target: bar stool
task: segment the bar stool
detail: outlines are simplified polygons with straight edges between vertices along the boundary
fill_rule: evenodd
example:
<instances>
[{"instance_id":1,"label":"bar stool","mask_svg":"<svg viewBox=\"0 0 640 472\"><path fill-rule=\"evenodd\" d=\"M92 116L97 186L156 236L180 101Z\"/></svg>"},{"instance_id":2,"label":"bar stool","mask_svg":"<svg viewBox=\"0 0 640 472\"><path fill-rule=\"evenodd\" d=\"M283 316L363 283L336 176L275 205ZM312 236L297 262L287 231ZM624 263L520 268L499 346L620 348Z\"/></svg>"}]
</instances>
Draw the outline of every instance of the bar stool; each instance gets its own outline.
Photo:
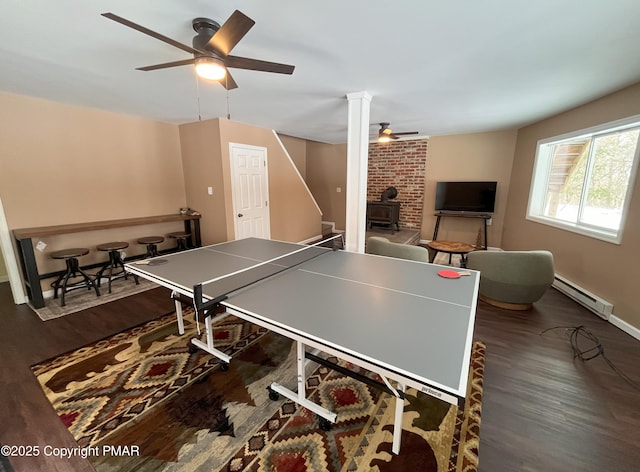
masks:
<instances>
[{"instance_id":1,"label":"bar stool","mask_svg":"<svg viewBox=\"0 0 640 472\"><path fill-rule=\"evenodd\" d=\"M99 288L104 272L108 270L108 292L112 294L111 286L113 280L124 276L127 280L128 275L124 267L120 250L129 247L129 243L120 241L101 244L95 247L100 251L108 251L109 255L109 259L97 273L96 278L97 284ZM137 276L133 276L137 286L139 283Z\"/></svg>"},{"instance_id":2,"label":"bar stool","mask_svg":"<svg viewBox=\"0 0 640 472\"><path fill-rule=\"evenodd\" d=\"M160 236L148 236L150 237L145 237L137 239L137 243L146 245L147 250L144 258L155 257L160 255L157 248L157 244L164 242L164 237Z\"/></svg>"},{"instance_id":3,"label":"bar stool","mask_svg":"<svg viewBox=\"0 0 640 472\"><path fill-rule=\"evenodd\" d=\"M185 232L171 232L167 236L176 240L177 250L184 250L188 249L188 244L187 240L191 237L191 233Z\"/></svg>"},{"instance_id":4,"label":"bar stool","mask_svg":"<svg viewBox=\"0 0 640 472\"><path fill-rule=\"evenodd\" d=\"M58 299L58 289L62 288L61 301L61 306L65 306L65 294L69 291L79 288L95 289L96 295L101 296L97 285L79 266L78 257L89 254L90 250L87 248L71 248L50 253L50 257L54 259L65 259L67 269L65 273L59 276L51 285L54 290L54 299ZM83 276L83 280L69 285L68 282L69 278L73 278Z\"/></svg>"}]
</instances>

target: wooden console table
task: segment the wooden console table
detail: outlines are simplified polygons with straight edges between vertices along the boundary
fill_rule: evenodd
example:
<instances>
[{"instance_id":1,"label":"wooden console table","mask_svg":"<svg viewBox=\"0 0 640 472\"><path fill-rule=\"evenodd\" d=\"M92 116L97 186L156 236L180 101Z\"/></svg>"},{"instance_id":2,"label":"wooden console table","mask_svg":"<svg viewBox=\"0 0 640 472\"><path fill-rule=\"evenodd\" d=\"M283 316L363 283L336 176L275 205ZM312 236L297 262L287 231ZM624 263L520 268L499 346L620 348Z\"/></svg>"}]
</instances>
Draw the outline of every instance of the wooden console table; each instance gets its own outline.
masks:
<instances>
[{"instance_id":1,"label":"wooden console table","mask_svg":"<svg viewBox=\"0 0 640 472\"><path fill-rule=\"evenodd\" d=\"M455 213L439 212L434 214L437 217L432 240L434 241L438 239L437 238L441 218L446 217L473 218L483 219L483 226L484 244L482 248L475 248L478 249L488 249L487 234L487 221L491 219L493 215L481 213Z\"/></svg>"},{"instance_id":2,"label":"wooden console table","mask_svg":"<svg viewBox=\"0 0 640 472\"><path fill-rule=\"evenodd\" d=\"M184 221L185 232L191 233L191 241L193 246L197 247L201 246L200 215L191 215L174 214L167 215L133 218L95 222L70 224L52 226L14 229L13 234L18 246L25 286L27 294L34 308L44 308L44 300L40 280L49 276L39 274L36 262L32 238L39 238L49 236L124 227L179 221Z\"/></svg>"}]
</instances>

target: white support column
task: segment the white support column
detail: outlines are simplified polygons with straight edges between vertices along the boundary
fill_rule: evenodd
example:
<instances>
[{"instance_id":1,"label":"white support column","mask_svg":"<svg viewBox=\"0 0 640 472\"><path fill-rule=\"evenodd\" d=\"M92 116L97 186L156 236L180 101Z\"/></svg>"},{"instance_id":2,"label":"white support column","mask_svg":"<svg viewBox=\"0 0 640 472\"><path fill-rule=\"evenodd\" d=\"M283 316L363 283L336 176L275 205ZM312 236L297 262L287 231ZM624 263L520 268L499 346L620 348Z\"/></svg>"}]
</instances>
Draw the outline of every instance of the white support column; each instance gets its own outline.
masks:
<instances>
[{"instance_id":1,"label":"white support column","mask_svg":"<svg viewBox=\"0 0 640 472\"><path fill-rule=\"evenodd\" d=\"M348 130L347 153L347 181L346 204L346 223L345 228L346 250L354 252L364 252L366 225L366 208L369 122L370 114L370 104L372 97L367 91L347 94L348 104Z\"/></svg>"}]
</instances>

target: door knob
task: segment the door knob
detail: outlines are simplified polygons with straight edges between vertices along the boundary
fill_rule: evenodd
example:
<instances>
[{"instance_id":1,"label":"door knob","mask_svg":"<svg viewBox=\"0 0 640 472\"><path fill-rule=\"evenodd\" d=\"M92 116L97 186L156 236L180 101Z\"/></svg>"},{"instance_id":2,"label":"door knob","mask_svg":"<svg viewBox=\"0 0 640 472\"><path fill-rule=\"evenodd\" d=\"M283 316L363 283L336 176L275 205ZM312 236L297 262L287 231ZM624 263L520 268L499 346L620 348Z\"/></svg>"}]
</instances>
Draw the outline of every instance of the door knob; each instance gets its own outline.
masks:
<instances>
[{"instance_id":1,"label":"door knob","mask_svg":"<svg viewBox=\"0 0 640 472\"><path fill-rule=\"evenodd\" d=\"M240 213L236 216L240 217L243 217L243 214Z\"/></svg>"}]
</instances>

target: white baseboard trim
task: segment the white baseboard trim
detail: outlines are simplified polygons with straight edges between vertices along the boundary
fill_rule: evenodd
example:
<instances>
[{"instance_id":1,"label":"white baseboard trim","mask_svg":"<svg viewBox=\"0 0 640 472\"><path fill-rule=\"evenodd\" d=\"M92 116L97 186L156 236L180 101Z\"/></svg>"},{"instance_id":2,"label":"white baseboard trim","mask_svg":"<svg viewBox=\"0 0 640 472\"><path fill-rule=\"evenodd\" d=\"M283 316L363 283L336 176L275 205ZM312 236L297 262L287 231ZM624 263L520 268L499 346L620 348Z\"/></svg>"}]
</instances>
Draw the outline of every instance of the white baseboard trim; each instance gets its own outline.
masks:
<instances>
[{"instance_id":1,"label":"white baseboard trim","mask_svg":"<svg viewBox=\"0 0 640 472\"><path fill-rule=\"evenodd\" d=\"M9 281L9 276L7 275L3 275L5 276L0 276L0 283L7 282Z\"/></svg>"},{"instance_id":2,"label":"white baseboard trim","mask_svg":"<svg viewBox=\"0 0 640 472\"><path fill-rule=\"evenodd\" d=\"M622 320L614 315L611 315L608 321L615 326L628 334L636 339L640 340L640 329L637 328Z\"/></svg>"}]
</instances>

